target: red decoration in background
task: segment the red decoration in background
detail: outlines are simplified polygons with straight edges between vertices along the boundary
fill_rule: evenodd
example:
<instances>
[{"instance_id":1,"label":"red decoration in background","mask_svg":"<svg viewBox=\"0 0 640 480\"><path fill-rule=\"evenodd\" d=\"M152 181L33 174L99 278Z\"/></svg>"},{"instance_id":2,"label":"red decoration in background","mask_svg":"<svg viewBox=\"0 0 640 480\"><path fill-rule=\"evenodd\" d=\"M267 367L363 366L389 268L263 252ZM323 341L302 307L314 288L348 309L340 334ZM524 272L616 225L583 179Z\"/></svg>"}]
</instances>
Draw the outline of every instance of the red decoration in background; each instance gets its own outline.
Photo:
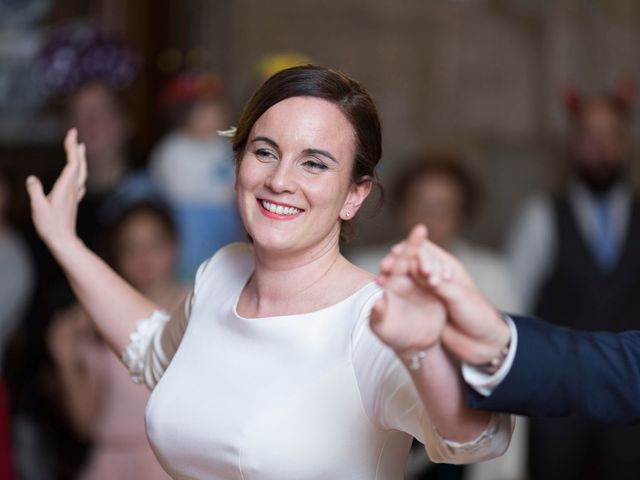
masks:
<instances>
[{"instance_id":1,"label":"red decoration in background","mask_svg":"<svg viewBox=\"0 0 640 480\"><path fill-rule=\"evenodd\" d=\"M631 76L624 76L619 79L613 90L602 95L594 96L587 96L580 92L577 86L573 83L566 84L563 89L562 94L565 107L573 119L578 118L582 113L587 102L598 99L610 101L612 106L623 116L630 113L635 97L635 82Z\"/></svg>"},{"instance_id":2,"label":"red decoration in background","mask_svg":"<svg viewBox=\"0 0 640 480\"><path fill-rule=\"evenodd\" d=\"M631 76L626 76L620 79L619 79L611 95L612 101L623 114L627 114L631 109L631 107L635 98L635 83Z\"/></svg>"},{"instance_id":3,"label":"red decoration in background","mask_svg":"<svg viewBox=\"0 0 640 480\"><path fill-rule=\"evenodd\" d=\"M168 82L163 91L160 97L160 105L164 108L170 109L182 104L189 103L204 99L215 99L221 94L222 88L222 82L219 76L211 73L183 73L178 75Z\"/></svg>"},{"instance_id":4,"label":"red decoration in background","mask_svg":"<svg viewBox=\"0 0 640 480\"><path fill-rule=\"evenodd\" d=\"M571 83L566 85L563 90L563 98L565 106L570 114L574 117L578 117L581 113L583 109L584 104L582 95L575 84Z\"/></svg>"}]
</instances>

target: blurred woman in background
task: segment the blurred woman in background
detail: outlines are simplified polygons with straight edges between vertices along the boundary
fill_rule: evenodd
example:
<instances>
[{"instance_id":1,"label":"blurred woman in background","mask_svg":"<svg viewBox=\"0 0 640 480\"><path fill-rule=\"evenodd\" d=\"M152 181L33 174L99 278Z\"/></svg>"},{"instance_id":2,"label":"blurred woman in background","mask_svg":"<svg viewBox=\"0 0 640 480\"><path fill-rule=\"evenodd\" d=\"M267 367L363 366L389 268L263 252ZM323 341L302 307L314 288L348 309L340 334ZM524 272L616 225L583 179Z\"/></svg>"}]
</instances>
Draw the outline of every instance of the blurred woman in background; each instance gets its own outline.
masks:
<instances>
[{"instance_id":1,"label":"blurred woman in background","mask_svg":"<svg viewBox=\"0 0 640 480\"><path fill-rule=\"evenodd\" d=\"M66 412L77 434L91 442L93 446L88 462L79 478L83 480L106 480L116 478L120 480L147 480L168 478L153 455L144 431L144 411L149 395L148 389L132 382L120 363L94 329L88 316L81 306L76 305L58 314L52 323L49 334L49 346L56 365ZM173 279L178 245L175 227L169 215L165 210L150 203L139 203L127 208L112 227L108 251L114 267L131 285L167 310L175 309L187 291Z\"/></svg>"}]
</instances>

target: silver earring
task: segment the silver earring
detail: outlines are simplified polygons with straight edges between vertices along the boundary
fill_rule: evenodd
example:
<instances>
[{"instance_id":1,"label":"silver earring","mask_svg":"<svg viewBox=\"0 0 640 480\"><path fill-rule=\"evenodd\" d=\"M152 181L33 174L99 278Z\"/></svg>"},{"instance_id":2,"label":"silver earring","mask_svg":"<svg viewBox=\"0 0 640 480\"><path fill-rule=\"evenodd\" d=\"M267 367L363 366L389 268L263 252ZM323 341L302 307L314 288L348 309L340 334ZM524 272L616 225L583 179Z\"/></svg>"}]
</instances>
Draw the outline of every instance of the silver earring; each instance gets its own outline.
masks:
<instances>
[{"instance_id":1,"label":"silver earring","mask_svg":"<svg viewBox=\"0 0 640 480\"><path fill-rule=\"evenodd\" d=\"M350 213L348 210L346 213L345 211L345 215L348 219L349 218L351 214Z\"/></svg>"}]
</instances>

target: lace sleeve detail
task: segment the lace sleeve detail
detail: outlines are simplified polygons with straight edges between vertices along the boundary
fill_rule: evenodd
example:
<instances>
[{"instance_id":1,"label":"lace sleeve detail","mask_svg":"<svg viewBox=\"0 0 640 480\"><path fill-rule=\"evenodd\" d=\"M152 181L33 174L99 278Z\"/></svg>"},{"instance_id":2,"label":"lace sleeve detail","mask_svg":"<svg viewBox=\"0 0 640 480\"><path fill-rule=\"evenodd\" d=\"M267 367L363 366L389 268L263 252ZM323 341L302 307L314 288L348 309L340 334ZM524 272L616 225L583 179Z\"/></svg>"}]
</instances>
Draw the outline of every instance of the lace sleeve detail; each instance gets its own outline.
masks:
<instances>
[{"instance_id":1,"label":"lace sleeve detail","mask_svg":"<svg viewBox=\"0 0 640 480\"><path fill-rule=\"evenodd\" d=\"M515 417L503 414L492 414L490 421L484 431L474 440L462 443L449 440L443 437L435 428L431 428L429 433L425 432L425 437L432 437L429 439L425 438L425 444L427 452L432 461L456 464L472 463L490 459L502 455L508 447L515 424Z\"/></svg>"},{"instance_id":2,"label":"lace sleeve detail","mask_svg":"<svg viewBox=\"0 0 640 480\"><path fill-rule=\"evenodd\" d=\"M132 380L136 383L144 383L151 388L155 385L168 363L167 357L162 348L162 332L170 317L165 311L155 310L151 316L138 322L135 329L130 335L130 342L122 353L122 361L128 369Z\"/></svg>"}]
</instances>

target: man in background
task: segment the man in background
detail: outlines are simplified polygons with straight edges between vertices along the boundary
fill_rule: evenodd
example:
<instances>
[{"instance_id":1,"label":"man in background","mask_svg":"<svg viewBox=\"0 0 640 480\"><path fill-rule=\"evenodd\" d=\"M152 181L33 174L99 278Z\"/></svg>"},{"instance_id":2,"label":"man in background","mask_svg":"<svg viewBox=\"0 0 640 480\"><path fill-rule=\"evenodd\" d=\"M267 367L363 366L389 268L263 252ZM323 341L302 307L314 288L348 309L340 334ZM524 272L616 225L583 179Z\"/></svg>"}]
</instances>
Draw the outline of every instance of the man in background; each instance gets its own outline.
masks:
<instances>
[{"instance_id":1,"label":"man in background","mask_svg":"<svg viewBox=\"0 0 640 480\"><path fill-rule=\"evenodd\" d=\"M570 168L570 176L565 186L556 194L533 199L526 205L511 234L509 249L514 282L527 310L544 319L559 325L586 331L619 331L640 328L640 243L640 207L626 180L632 152L632 141L629 129L632 92L629 84L622 83L612 94L584 97L574 89L568 90L565 99L572 129L567 144L566 155ZM605 427L583 419L569 417L561 419L535 419L530 422L530 460L531 480L563 480L599 478L622 480L640 478L640 458L636 452L640 439L640 427Z\"/></svg>"}]
</instances>

